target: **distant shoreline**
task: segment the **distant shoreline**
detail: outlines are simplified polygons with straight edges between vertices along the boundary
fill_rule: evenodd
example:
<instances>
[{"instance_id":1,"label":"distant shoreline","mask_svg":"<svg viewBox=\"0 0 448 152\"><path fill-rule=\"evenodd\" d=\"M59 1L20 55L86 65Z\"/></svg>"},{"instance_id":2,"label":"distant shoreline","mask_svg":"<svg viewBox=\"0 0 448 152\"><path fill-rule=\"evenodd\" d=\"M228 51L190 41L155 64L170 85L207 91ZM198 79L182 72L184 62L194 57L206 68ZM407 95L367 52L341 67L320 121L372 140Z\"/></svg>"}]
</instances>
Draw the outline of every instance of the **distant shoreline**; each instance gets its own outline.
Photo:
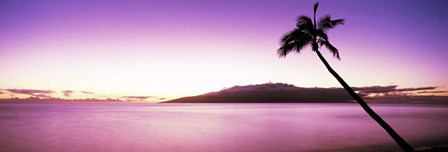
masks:
<instances>
[{"instance_id":1,"label":"distant shoreline","mask_svg":"<svg viewBox=\"0 0 448 152\"><path fill-rule=\"evenodd\" d=\"M237 105L242 104L240 105L260 104L264 104L268 105L273 104L333 104L338 105L353 104L357 105L359 103L353 102L343 102L345 103L337 102L318 102L320 103L308 102L295 103L289 102L277 102L273 103L263 102L259 102L237 103L229 103L224 102L220 103L216 102L202 103L187 103L185 102L181 103L159 102L132 102L124 101L120 102L100 101L5 101L1 99L0 100L0 104L118 104L150 104L167 105L171 105L173 104L181 106L202 105L214 106L225 105ZM392 103L388 102L390 103L367 103L370 105L374 105L378 106L385 105L385 106L390 105L411 106L415 105L416 106L429 106L448 107L448 104L438 103Z\"/></svg>"},{"instance_id":2,"label":"distant shoreline","mask_svg":"<svg viewBox=\"0 0 448 152\"><path fill-rule=\"evenodd\" d=\"M14 104L21 103L25 104L34 103L38 104L39 103L153 103L151 102L144 102L130 101L126 101L108 100L62 100L64 99L59 100L37 99L32 100L28 99L0 99L0 103L9 103Z\"/></svg>"}]
</instances>

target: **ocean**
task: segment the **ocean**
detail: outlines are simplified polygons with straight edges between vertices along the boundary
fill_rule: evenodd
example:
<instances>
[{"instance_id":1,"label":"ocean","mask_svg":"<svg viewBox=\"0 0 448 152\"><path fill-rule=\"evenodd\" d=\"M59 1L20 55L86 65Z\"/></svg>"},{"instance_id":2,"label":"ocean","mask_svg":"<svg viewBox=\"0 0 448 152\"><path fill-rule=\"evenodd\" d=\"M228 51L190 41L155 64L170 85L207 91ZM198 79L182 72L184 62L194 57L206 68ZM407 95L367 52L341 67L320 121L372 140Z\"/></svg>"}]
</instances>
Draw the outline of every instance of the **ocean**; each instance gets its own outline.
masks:
<instances>
[{"instance_id":1,"label":"ocean","mask_svg":"<svg viewBox=\"0 0 448 152\"><path fill-rule=\"evenodd\" d=\"M99 151L116 152L121 151L146 152L150 151L159 152L280 152L314 151L401 151L388 134L355 103L333 104L311 103L281 104L277 103L249 104L189 104L185 103L169 104L132 103L0 103L0 151L5 152L25 151L42 152L58 152ZM426 147L448 144L448 105L400 104L371 104L372 108L390 124L398 133L414 147Z\"/></svg>"}]
</instances>

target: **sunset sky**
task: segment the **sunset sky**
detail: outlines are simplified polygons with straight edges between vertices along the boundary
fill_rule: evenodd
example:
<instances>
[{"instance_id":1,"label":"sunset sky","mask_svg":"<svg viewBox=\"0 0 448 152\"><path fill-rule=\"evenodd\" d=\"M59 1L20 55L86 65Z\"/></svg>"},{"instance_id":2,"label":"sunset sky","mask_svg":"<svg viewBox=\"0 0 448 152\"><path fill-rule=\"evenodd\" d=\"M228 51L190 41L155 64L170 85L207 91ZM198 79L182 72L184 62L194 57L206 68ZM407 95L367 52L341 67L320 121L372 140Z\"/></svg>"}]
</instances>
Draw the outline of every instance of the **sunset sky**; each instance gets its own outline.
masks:
<instances>
[{"instance_id":1,"label":"sunset sky","mask_svg":"<svg viewBox=\"0 0 448 152\"><path fill-rule=\"evenodd\" d=\"M81 98L94 97L151 96L150 102L200 94L236 85L257 84L271 82L281 82L303 87L341 87L316 56L308 47L300 54L291 54L284 58L279 58L276 53L281 36L295 27L295 18L300 15L312 16L312 6L317 1L305 0L125 0L0 0L0 98L11 98L11 89L24 90L54 91L53 97ZM422 0L320 0L318 16L329 14L334 18L345 18L346 24L329 31L330 41L340 50L341 60L334 59L325 48L321 50L334 69L352 86L374 86L397 85L401 87L437 87L436 91L448 91L448 47L447 42L448 28L448 1ZM70 96L64 96L63 90L71 91ZM28 97L23 94L14 96Z\"/></svg>"}]
</instances>

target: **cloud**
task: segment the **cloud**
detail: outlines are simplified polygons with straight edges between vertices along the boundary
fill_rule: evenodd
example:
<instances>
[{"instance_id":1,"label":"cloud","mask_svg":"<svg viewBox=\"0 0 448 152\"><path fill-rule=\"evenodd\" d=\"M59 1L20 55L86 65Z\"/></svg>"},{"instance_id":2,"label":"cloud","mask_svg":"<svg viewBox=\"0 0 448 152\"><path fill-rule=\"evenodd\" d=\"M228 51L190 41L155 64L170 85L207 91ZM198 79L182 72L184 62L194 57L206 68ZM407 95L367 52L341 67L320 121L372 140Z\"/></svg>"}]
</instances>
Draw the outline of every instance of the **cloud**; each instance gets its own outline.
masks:
<instances>
[{"instance_id":1,"label":"cloud","mask_svg":"<svg viewBox=\"0 0 448 152\"><path fill-rule=\"evenodd\" d=\"M18 94L29 95L34 97L38 97L47 98L52 97L49 95L54 93L54 91L50 90L43 90L27 89L6 89L6 91L7 91L14 94Z\"/></svg>"},{"instance_id":2,"label":"cloud","mask_svg":"<svg viewBox=\"0 0 448 152\"><path fill-rule=\"evenodd\" d=\"M362 93L386 93L396 91L397 86L396 85L393 85L389 86L377 86L361 87L353 87L352 86L353 90L358 91Z\"/></svg>"},{"instance_id":3,"label":"cloud","mask_svg":"<svg viewBox=\"0 0 448 152\"><path fill-rule=\"evenodd\" d=\"M385 94L394 93L399 93L416 91L431 90L433 90L437 88L438 87L426 87L408 88L396 88L399 86L395 85L390 85L392 86L377 86L359 87L351 87L356 91L360 91L358 92L362 94L381 93ZM407 94L409 93L405 93L403 94Z\"/></svg>"},{"instance_id":4,"label":"cloud","mask_svg":"<svg viewBox=\"0 0 448 152\"><path fill-rule=\"evenodd\" d=\"M64 96L68 97L72 95L74 92L73 90L65 90L61 92L65 95Z\"/></svg>"},{"instance_id":5,"label":"cloud","mask_svg":"<svg viewBox=\"0 0 448 152\"><path fill-rule=\"evenodd\" d=\"M152 96L123 96L120 98L132 99L145 100L146 99L154 97Z\"/></svg>"},{"instance_id":6,"label":"cloud","mask_svg":"<svg viewBox=\"0 0 448 152\"><path fill-rule=\"evenodd\" d=\"M91 94L95 94L93 92L83 91L81 91L81 93L93 95Z\"/></svg>"},{"instance_id":7,"label":"cloud","mask_svg":"<svg viewBox=\"0 0 448 152\"><path fill-rule=\"evenodd\" d=\"M51 90L42 90L26 89L5 89L11 93L18 94L31 95L35 96L41 94L52 94L55 92Z\"/></svg>"},{"instance_id":8,"label":"cloud","mask_svg":"<svg viewBox=\"0 0 448 152\"><path fill-rule=\"evenodd\" d=\"M444 93L448 92L448 91L423 91L419 92L416 93Z\"/></svg>"},{"instance_id":9,"label":"cloud","mask_svg":"<svg viewBox=\"0 0 448 152\"><path fill-rule=\"evenodd\" d=\"M36 94L31 96L34 96L32 97L46 98L52 98L52 96L51 95L43 94Z\"/></svg>"},{"instance_id":10,"label":"cloud","mask_svg":"<svg viewBox=\"0 0 448 152\"><path fill-rule=\"evenodd\" d=\"M404 91L402 92L411 91L416 91L429 90L433 90L437 88L438 87L420 87L416 88L408 88L396 89L396 91Z\"/></svg>"},{"instance_id":11,"label":"cloud","mask_svg":"<svg viewBox=\"0 0 448 152\"><path fill-rule=\"evenodd\" d=\"M0 94L6 94L4 92L0 91Z\"/></svg>"},{"instance_id":12,"label":"cloud","mask_svg":"<svg viewBox=\"0 0 448 152\"><path fill-rule=\"evenodd\" d=\"M51 90L42 90L26 89L5 89L8 91L12 93L21 94L31 95L39 93L42 94L51 94L55 92Z\"/></svg>"}]
</instances>

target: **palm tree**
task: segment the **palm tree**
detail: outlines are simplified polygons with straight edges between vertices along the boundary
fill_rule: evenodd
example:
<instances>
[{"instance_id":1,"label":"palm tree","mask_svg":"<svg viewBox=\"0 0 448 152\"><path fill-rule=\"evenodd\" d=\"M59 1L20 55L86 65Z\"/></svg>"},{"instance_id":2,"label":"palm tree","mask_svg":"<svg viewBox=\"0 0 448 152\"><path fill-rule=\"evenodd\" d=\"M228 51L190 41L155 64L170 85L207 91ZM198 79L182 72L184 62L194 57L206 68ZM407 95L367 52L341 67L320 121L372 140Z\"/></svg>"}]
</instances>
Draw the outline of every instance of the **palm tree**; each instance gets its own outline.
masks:
<instances>
[{"instance_id":1,"label":"palm tree","mask_svg":"<svg viewBox=\"0 0 448 152\"><path fill-rule=\"evenodd\" d=\"M333 54L333 56L340 60L338 49L332 45L329 41L328 35L326 33L331 29L337 26L337 25L344 24L344 20L340 19L332 20L329 14L323 17L316 23L316 13L319 3L314 4L314 23L309 17L305 16L299 16L297 20L297 27L288 33L283 36L281 40L281 47L276 51L280 57L285 57L288 53L293 52L299 52L306 46L311 45L313 51L316 53L327 69L339 82L344 88L361 106L378 124L384 128L387 132L399 145L405 152L411 152L415 150L402 138L382 119L379 115L374 112L360 96L356 94L354 90L337 74L322 55L319 50L319 47L324 46Z\"/></svg>"}]
</instances>

